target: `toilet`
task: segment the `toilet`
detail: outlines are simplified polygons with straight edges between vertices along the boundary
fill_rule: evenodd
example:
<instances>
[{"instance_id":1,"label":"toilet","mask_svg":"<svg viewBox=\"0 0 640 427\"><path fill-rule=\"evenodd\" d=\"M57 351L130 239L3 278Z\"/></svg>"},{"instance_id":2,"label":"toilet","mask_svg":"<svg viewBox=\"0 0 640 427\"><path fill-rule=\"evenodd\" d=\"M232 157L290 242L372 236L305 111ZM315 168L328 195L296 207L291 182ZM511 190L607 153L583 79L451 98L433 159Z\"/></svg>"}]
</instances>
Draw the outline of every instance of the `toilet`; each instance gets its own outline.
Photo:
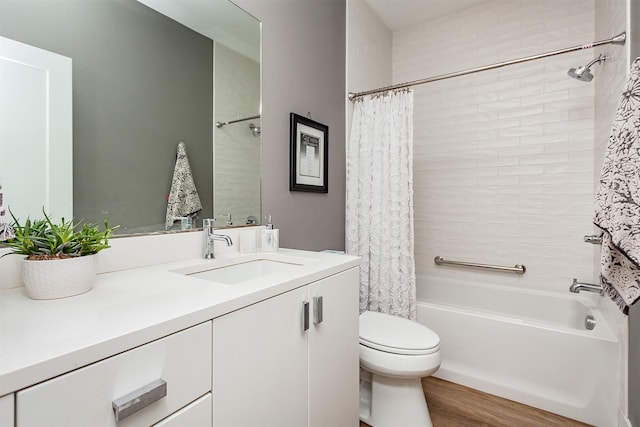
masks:
<instances>
[{"instance_id":1,"label":"toilet","mask_svg":"<svg viewBox=\"0 0 640 427\"><path fill-rule=\"evenodd\" d=\"M441 358L438 335L428 328L416 322L388 314L366 311L361 314L359 322L360 384L360 420L374 427L396 427L400 426L431 427L432 425L421 383L421 378L432 374L440 367Z\"/></svg>"}]
</instances>

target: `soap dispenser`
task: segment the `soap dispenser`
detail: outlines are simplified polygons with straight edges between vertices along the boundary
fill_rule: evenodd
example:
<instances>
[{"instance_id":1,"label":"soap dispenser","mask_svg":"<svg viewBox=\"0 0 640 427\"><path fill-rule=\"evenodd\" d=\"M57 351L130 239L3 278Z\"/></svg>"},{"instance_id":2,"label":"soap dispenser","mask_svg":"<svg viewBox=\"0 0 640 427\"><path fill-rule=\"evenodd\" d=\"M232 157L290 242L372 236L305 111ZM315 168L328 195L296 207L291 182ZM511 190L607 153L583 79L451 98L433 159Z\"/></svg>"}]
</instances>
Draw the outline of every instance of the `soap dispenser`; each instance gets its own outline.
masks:
<instances>
[{"instance_id":1,"label":"soap dispenser","mask_svg":"<svg viewBox=\"0 0 640 427\"><path fill-rule=\"evenodd\" d=\"M274 228L272 222L271 215L265 215L266 223L266 228L262 230L262 252L274 252L278 250L279 246L279 230Z\"/></svg>"}]
</instances>

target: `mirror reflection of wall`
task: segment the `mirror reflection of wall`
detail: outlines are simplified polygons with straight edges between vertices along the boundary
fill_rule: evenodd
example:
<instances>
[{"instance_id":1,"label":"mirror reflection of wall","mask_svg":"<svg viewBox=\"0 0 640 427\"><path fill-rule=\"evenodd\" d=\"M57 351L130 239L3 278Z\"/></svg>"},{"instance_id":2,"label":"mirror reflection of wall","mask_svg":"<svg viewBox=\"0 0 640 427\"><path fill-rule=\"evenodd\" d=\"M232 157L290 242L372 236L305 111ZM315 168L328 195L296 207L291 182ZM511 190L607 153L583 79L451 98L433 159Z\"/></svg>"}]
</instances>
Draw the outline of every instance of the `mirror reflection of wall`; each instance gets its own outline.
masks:
<instances>
[{"instance_id":1,"label":"mirror reflection of wall","mask_svg":"<svg viewBox=\"0 0 640 427\"><path fill-rule=\"evenodd\" d=\"M217 220L216 226L221 227L229 225L244 225L250 223L250 217L260 222L260 176L261 154L260 133L261 121L259 117L260 93L260 64L218 43L215 47L215 114L218 125L215 130L215 152L214 215ZM248 120L243 120L250 117L255 117ZM235 123L222 124L231 121ZM230 222L228 214L232 215Z\"/></svg>"},{"instance_id":2,"label":"mirror reflection of wall","mask_svg":"<svg viewBox=\"0 0 640 427\"><path fill-rule=\"evenodd\" d=\"M185 141L194 178L203 206L198 219L213 216L213 135L214 123L213 40L133 0L84 1L70 0L0 0L0 35L72 58L73 66L73 215L76 220L100 223L107 212L110 223L120 225L119 233L125 234L163 230L168 194L174 169L177 143ZM259 33L259 22L245 14L257 28ZM256 109L259 105L259 85Z\"/></svg>"},{"instance_id":3,"label":"mirror reflection of wall","mask_svg":"<svg viewBox=\"0 0 640 427\"><path fill-rule=\"evenodd\" d=\"M70 58L0 36L0 186L3 178L7 179L0 195L2 205L9 205L10 211L6 217L24 218L45 209L56 222L73 216L72 183L72 158L73 154L72 139L72 62Z\"/></svg>"}]
</instances>

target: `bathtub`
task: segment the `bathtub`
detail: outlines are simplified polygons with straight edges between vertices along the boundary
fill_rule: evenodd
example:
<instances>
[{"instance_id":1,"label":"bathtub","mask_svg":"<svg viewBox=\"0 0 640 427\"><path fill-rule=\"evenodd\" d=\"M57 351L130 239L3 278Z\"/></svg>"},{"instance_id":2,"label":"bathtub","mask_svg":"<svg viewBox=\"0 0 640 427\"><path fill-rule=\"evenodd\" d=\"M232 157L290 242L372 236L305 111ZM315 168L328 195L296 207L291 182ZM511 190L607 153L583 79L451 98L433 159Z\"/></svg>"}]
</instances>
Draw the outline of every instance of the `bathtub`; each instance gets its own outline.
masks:
<instances>
[{"instance_id":1,"label":"bathtub","mask_svg":"<svg viewBox=\"0 0 640 427\"><path fill-rule=\"evenodd\" d=\"M592 294L588 295L560 294L512 289L507 287L454 281L450 279L430 279L418 277L419 300L417 306L417 320L437 333L441 340L442 364L434 376L594 425L606 427L617 425L619 386L619 341L594 302L599 296ZM588 314L597 322L592 331L585 328L585 318Z\"/></svg>"}]
</instances>

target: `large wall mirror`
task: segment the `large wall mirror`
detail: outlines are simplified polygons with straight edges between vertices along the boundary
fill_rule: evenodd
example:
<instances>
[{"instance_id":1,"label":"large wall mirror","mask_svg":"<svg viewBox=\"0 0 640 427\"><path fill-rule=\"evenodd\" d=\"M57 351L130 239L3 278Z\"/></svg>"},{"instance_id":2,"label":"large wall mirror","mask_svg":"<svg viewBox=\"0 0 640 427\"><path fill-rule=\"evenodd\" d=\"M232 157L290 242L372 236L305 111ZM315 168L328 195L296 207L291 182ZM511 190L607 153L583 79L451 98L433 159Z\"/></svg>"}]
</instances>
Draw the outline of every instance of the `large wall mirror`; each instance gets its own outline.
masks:
<instances>
[{"instance_id":1,"label":"large wall mirror","mask_svg":"<svg viewBox=\"0 0 640 427\"><path fill-rule=\"evenodd\" d=\"M72 214L76 221L99 223L107 216L110 223L120 225L119 235L166 231L165 217L179 142L184 142L194 182L202 205L191 227L199 227L203 218L216 217L218 227L258 224L260 220L261 121L260 52L260 22L227 0L0 0L0 36L69 58L72 64L72 165L62 169L72 170ZM19 198L34 191L14 190L20 182L37 181L44 189L47 176L35 178L29 169L35 166L23 153L40 154L50 160L52 149L37 147L25 149L30 139L23 125L17 131L23 139L16 139L0 131L0 177L5 193L5 202L20 216L41 217L41 207L34 212L23 210ZM177 220L168 231L180 230L187 224ZM38 199L29 206L48 206ZM7 80L10 75L3 71L0 79ZM22 150L12 150L20 143Z\"/></svg>"}]
</instances>

